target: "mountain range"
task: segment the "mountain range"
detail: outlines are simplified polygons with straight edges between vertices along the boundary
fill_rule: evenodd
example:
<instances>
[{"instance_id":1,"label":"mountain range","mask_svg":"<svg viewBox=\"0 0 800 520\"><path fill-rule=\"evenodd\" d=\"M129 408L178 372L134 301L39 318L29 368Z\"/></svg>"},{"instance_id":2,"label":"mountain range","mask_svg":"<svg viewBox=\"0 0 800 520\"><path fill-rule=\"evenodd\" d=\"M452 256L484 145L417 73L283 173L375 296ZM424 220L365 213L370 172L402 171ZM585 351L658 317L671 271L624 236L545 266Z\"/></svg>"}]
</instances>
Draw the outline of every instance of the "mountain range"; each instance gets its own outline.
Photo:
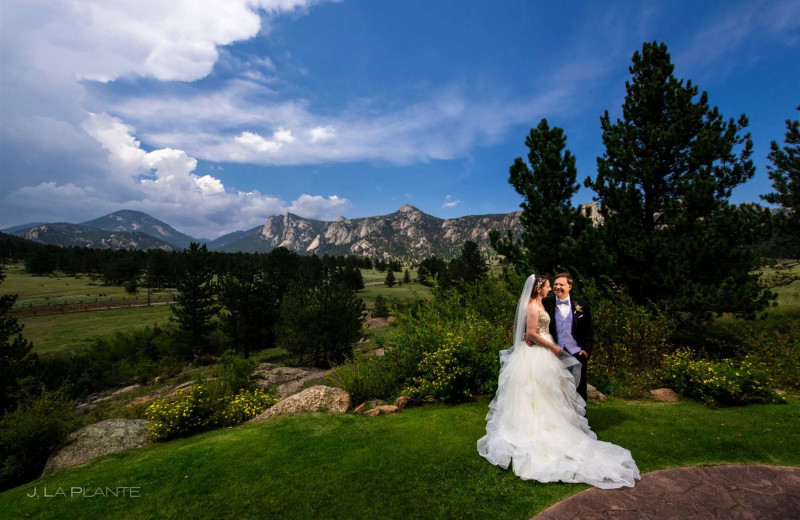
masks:
<instances>
[{"instance_id":1,"label":"mountain range","mask_svg":"<svg viewBox=\"0 0 800 520\"><path fill-rule=\"evenodd\" d=\"M304 218L290 213L267 218L265 224L245 231L237 231L212 240L193 238L142 212L127 210L118 211L80 224L60 223L38 223L27 226L16 226L3 231L35 242L64 246L74 246L116 249L144 249L159 248L169 251L185 249L192 242L206 243L209 249L226 252L268 252L278 247L285 247L300 254L378 256L389 258L421 258L433 255L448 258L456 256L465 241L473 240L484 250L489 247L488 233L493 229L515 231L519 229L519 211L506 214L471 215L453 219L442 219L425 213L405 203L399 210L387 215L350 219L338 217L331 222Z\"/></svg>"}]
</instances>

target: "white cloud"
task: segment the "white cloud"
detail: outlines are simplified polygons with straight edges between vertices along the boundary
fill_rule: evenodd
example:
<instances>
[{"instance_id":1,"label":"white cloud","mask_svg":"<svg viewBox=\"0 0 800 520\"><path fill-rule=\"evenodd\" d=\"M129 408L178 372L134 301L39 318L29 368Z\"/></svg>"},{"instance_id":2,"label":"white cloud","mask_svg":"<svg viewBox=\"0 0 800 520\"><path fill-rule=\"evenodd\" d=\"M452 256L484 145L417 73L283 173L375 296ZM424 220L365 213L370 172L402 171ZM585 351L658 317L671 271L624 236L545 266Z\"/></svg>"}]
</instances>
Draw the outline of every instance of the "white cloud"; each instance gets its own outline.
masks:
<instances>
[{"instance_id":1,"label":"white cloud","mask_svg":"<svg viewBox=\"0 0 800 520\"><path fill-rule=\"evenodd\" d=\"M308 131L311 143L315 143L331 139L336 136L336 132L334 128L327 126L329 127L315 127Z\"/></svg>"},{"instance_id":2,"label":"white cloud","mask_svg":"<svg viewBox=\"0 0 800 520\"><path fill-rule=\"evenodd\" d=\"M458 200L453 200L453 196L448 194L445 198L446 202L441 207L445 209L454 208L462 201Z\"/></svg>"},{"instance_id":3,"label":"white cloud","mask_svg":"<svg viewBox=\"0 0 800 520\"><path fill-rule=\"evenodd\" d=\"M14 211L29 211L38 209L41 215L50 207L57 207L71 217L66 220L77 221L75 214L96 217L99 213L115 211L123 207L147 212L198 238L211 237L238 229L248 229L262 224L268 216L290 212L309 218L331 219L350 207L350 201L335 195L327 197L303 194L290 203L255 190L248 192L225 188L221 180L211 175L196 175L197 160L178 149L167 148L146 152L133 134L134 128L115 117L103 113L92 115L85 125L87 133L99 141L107 152L110 163L119 166L118 175L110 178L108 183L89 186L81 186L71 183L63 185L51 182L21 188L9 194L4 203ZM120 197L114 189L120 186L125 188L126 197ZM257 136L249 138L257 143Z\"/></svg>"},{"instance_id":4,"label":"white cloud","mask_svg":"<svg viewBox=\"0 0 800 520\"><path fill-rule=\"evenodd\" d=\"M289 212L310 218L325 220L330 220L334 218L350 207L350 202L346 199L333 195L326 198L321 196L315 196L304 194L295 200L288 209Z\"/></svg>"},{"instance_id":5,"label":"white cloud","mask_svg":"<svg viewBox=\"0 0 800 520\"><path fill-rule=\"evenodd\" d=\"M251 132L245 131L235 138L234 141L245 149L254 152L276 152L282 145L278 142L272 141L264 139L262 136Z\"/></svg>"}]
</instances>

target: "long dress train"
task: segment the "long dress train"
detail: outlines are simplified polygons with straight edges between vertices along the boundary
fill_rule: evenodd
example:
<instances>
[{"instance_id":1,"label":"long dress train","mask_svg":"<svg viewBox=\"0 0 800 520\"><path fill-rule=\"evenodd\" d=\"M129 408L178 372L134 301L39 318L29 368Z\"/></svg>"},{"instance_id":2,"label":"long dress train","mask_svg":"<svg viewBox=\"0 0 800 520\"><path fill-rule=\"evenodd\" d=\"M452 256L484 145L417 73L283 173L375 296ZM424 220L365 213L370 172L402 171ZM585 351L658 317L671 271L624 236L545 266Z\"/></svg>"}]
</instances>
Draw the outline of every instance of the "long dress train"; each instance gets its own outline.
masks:
<instances>
[{"instance_id":1,"label":"long dress train","mask_svg":"<svg viewBox=\"0 0 800 520\"><path fill-rule=\"evenodd\" d=\"M478 452L490 462L505 469L512 465L514 473L523 479L551 482L587 483L599 488L615 488L634 485L640 474L629 450L610 443L597 440L596 434L592 432L585 417L585 401L576 393L576 382L564 363L547 348L538 345L530 346L518 341L514 347L500 352L501 367L496 395L490 404L487 418L486 435L477 442ZM549 327L550 317L545 313L540 313L537 332L550 341ZM562 352L564 358L570 355Z\"/></svg>"}]
</instances>

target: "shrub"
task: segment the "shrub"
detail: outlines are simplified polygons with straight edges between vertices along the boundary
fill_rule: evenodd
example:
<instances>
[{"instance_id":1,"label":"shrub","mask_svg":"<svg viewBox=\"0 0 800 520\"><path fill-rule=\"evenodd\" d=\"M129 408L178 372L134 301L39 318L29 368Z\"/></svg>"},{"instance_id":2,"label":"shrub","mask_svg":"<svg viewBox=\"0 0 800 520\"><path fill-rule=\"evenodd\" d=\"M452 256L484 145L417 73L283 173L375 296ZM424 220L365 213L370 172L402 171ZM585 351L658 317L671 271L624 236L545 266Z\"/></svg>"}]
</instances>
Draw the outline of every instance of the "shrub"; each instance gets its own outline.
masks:
<instances>
[{"instance_id":1,"label":"shrub","mask_svg":"<svg viewBox=\"0 0 800 520\"><path fill-rule=\"evenodd\" d=\"M658 374L664 355L670 351L669 339L675 326L669 316L655 307L637 304L626 292L609 283L606 294L601 295L593 281L581 280L579 286L590 301L595 342L588 373L589 382L605 393L623 396L635 396L654 386L658 381Z\"/></svg>"},{"instance_id":2,"label":"shrub","mask_svg":"<svg viewBox=\"0 0 800 520\"><path fill-rule=\"evenodd\" d=\"M687 349L682 349L669 356L665 356L663 369L659 372L663 382L684 396L700 400L710 405L729 405L753 403L777 403L786 402L784 398L768 388L767 375L755 365L749 355L740 361L729 359L715 361L695 359L695 354Z\"/></svg>"},{"instance_id":3,"label":"shrub","mask_svg":"<svg viewBox=\"0 0 800 520\"><path fill-rule=\"evenodd\" d=\"M217 368L218 377L226 386L226 390L232 394L244 389L252 389L253 385L252 374L256 366L256 360L249 358L244 358L240 356L233 350L228 350L223 355L222 362Z\"/></svg>"},{"instance_id":4,"label":"shrub","mask_svg":"<svg viewBox=\"0 0 800 520\"><path fill-rule=\"evenodd\" d=\"M463 401L472 397L470 381L472 374L471 366L458 356L462 351L459 338L453 333L448 332L442 347L432 352L425 352L417 367L420 375L413 377L410 385L404 389L403 393L415 399L420 399L430 395L440 400L451 402Z\"/></svg>"},{"instance_id":5,"label":"shrub","mask_svg":"<svg viewBox=\"0 0 800 520\"><path fill-rule=\"evenodd\" d=\"M41 473L49 456L63 441L69 432L77 426L78 419L71 413L75 403L67 397L67 392L63 389L48 391L44 387L38 395L27 395L23 397L15 410L5 414L0 421L0 459L3 463L0 467L0 490L8 489L37 478Z\"/></svg>"},{"instance_id":6,"label":"shrub","mask_svg":"<svg viewBox=\"0 0 800 520\"><path fill-rule=\"evenodd\" d=\"M416 302L409 310L398 314L398 331L389 342L386 353L397 367L399 378L406 390L421 398L426 391L441 399L453 402L461 401L473 395L493 393L496 389L499 366L498 351L510 347L512 323L518 297L510 292L504 281L492 280L464 286L459 290L437 291L434 300L427 302ZM447 367L445 371L439 368L440 364Z\"/></svg>"},{"instance_id":7,"label":"shrub","mask_svg":"<svg viewBox=\"0 0 800 520\"><path fill-rule=\"evenodd\" d=\"M360 403L372 399L386 399L397 393L401 383L393 356L375 356L367 357L363 355L357 355L353 360L338 367L334 370L330 377L334 385L347 391L351 396L354 403Z\"/></svg>"},{"instance_id":8,"label":"shrub","mask_svg":"<svg viewBox=\"0 0 800 520\"><path fill-rule=\"evenodd\" d=\"M255 390L243 390L235 395L226 392L226 384L222 382L209 382L199 381L188 389L178 392L171 398L165 398L154 401L144 413L149 423L150 434L155 440L160 441L200 432L219 427L237 424L254 417L280 400L270 394Z\"/></svg>"}]
</instances>

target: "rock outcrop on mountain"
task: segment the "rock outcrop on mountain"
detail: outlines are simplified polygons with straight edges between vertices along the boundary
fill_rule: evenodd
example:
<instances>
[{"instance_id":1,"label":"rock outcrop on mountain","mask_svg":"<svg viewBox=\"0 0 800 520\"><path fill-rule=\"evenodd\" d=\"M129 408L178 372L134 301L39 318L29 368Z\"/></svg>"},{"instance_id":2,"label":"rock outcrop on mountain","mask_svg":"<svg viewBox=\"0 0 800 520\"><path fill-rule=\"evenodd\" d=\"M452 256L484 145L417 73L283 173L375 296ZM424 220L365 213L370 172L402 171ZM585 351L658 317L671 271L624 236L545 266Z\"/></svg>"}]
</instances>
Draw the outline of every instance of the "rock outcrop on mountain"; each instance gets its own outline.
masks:
<instances>
[{"instance_id":1,"label":"rock outcrop on mountain","mask_svg":"<svg viewBox=\"0 0 800 520\"><path fill-rule=\"evenodd\" d=\"M435 255L447 258L457 255L466 240L475 241L483 250L489 247L488 233L494 229L501 231L519 229L519 212L504 214L474 215L451 219L441 219L424 213L412 206L405 204L397 211L388 215L350 219L339 217L330 222L308 219L290 213L280 216L269 217L262 228L222 247L222 251L237 252L267 252L279 247L284 247L301 254L357 255L361 256L395 258L417 258Z\"/></svg>"}]
</instances>

